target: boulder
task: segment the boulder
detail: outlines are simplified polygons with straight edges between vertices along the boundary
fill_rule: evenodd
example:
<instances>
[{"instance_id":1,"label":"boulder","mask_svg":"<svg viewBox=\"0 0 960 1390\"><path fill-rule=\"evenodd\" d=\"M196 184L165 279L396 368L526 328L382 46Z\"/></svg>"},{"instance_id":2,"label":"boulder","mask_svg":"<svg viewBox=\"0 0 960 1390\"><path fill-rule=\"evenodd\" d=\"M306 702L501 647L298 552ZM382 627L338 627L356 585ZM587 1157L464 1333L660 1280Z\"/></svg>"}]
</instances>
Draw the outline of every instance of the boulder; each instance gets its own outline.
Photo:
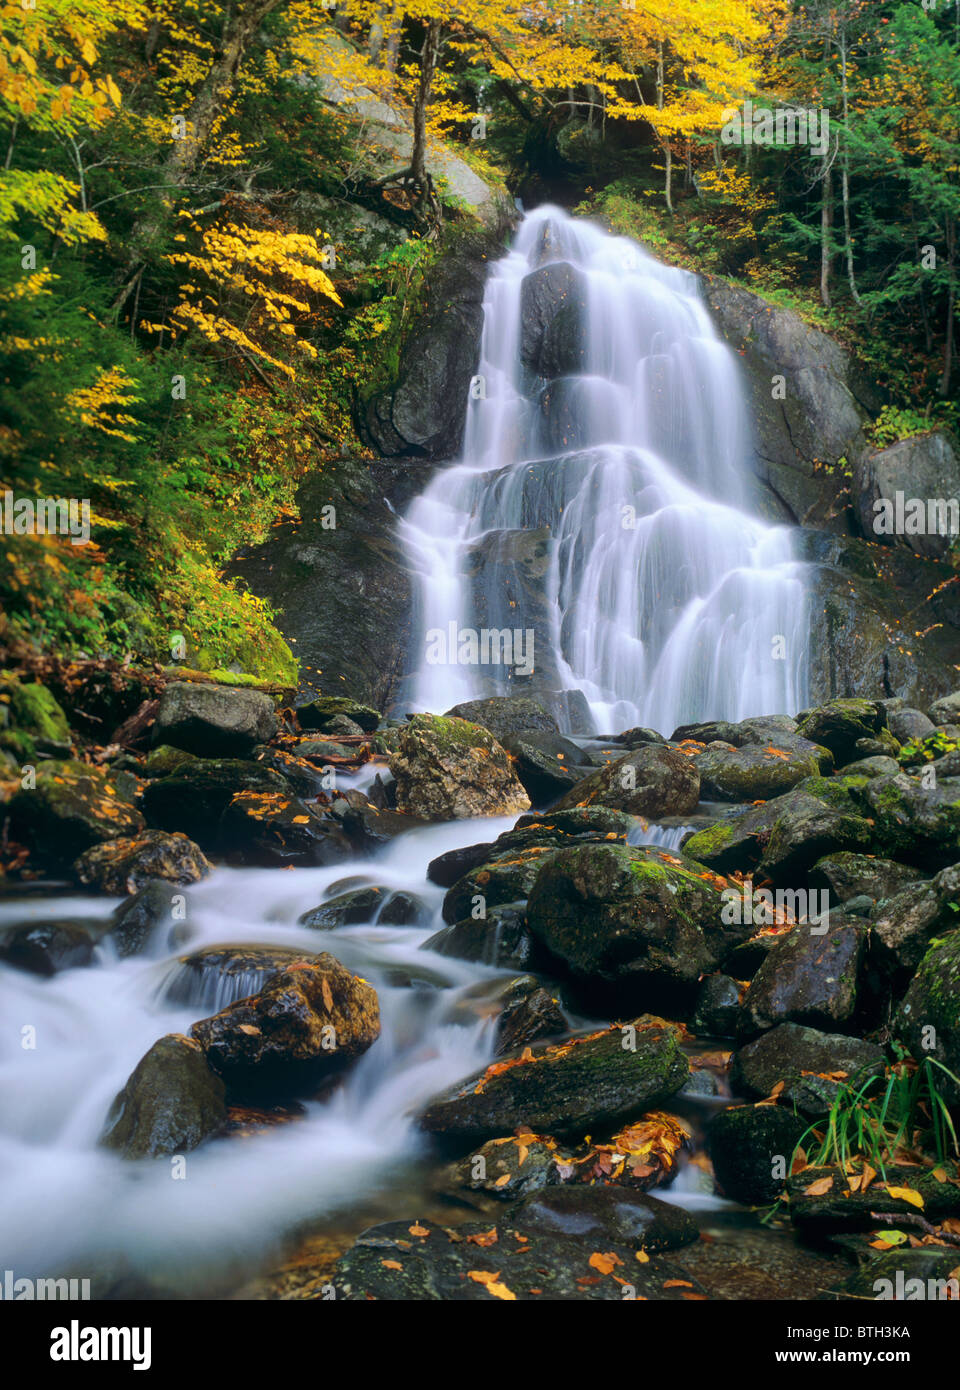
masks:
<instances>
[{"instance_id":1,"label":"boulder","mask_svg":"<svg viewBox=\"0 0 960 1390\"><path fill-rule=\"evenodd\" d=\"M894 1035L904 1043L919 1062L928 1056L934 1058L956 1078L960 1078L960 931L954 930L941 938L932 940L894 1018ZM938 1087L952 1105L960 1104L960 1080L951 1079L938 1071L936 1078Z\"/></svg>"},{"instance_id":2,"label":"boulder","mask_svg":"<svg viewBox=\"0 0 960 1390\"><path fill-rule=\"evenodd\" d=\"M791 1220L803 1233L815 1237L830 1231L876 1231L883 1226L896 1228L896 1221L880 1222L876 1216L913 1217L921 1210L925 1220L934 1224L940 1219L960 1214L960 1168L949 1160L941 1166L947 1177L946 1181L934 1176L933 1169L904 1165L886 1164L883 1179L878 1178L864 1191L850 1189L844 1173L839 1167L828 1165L807 1167L790 1177L787 1184ZM919 1194L922 1206L899 1194L905 1190Z\"/></svg>"},{"instance_id":3,"label":"boulder","mask_svg":"<svg viewBox=\"0 0 960 1390\"><path fill-rule=\"evenodd\" d=\"M846 1303L885 1300L956 1300L958 1287L956 1249L932 1246L917 1248L900 1245L862 1262L857 1270L822 1296L827 1300Z\"/></svg>"},{"instance_id":4,"label":"boulder","mask_svg":"<svg viewBox=\"0 0 960 1390\"><path fill-rule=\"evenodd\" d=\"M301 925L314 929L327 930L359 923L373 923L409 926L422 925L429 921L430 913L423 901L411 894L375 885L371 885L340 893L297 919Z\"/></svg>"},{"instance_id":5,"label":"boulder","mask_svg":"<svg viewBox=\"0 0 960 1390\"><path fill-rule=\"evenodd\" d=\"M876 901L882 901L893 897L904 888L921 880L923 876L919 870L895 861L849 852L840 852L823 856L809 870L808 883L811 890L826 890L835 902L842 904L855 897L865 895Z\"/></svg>"},{"instance_id":6,"label":"boulder","mask_svg":"<svg viewBox=\"0 0 960 1390\"><path fill-rule=\"evenodd\" d=\"M942 870L929 881L909 885L882 903L871 922L871 957L893 981L895 989L901 989L907 984L919 966L933 937L954 931L960 924L960 863Z\"/></svg>"},{"instance_id":7,"label":"boulder","mask_svg":"<svg viewBox=\"0 0 960 1390\"><path fill-rule=\"evenodd\" d=\"M335 734L338 732L337 721L345 718L357 726L360 732L371 733L377 729L381 721L381 715L377 710L347 697L321 696L297 708L296 714L301 730Z\"/></svg>"},{"instance_id":8,"label":"boulder","mask_svg":"<svg viewBox=\"0 0 960 1390\"><path fill-rule=\"evenodd\" d=\"M902 744L914 739L922 739L933 732L935 725L922 711L905 707L891 711L888 705L888 727L895 738Z\"/></svg>"},{"instance_id":9,"label":"boulder","mask_svg":"<svg viewBox=\"0 0 960 1390\"><path fill-rule=\"evenodd\" d=\"M867 934L862 924L835 912L831 917L825 934L816 934L807 923L800 923L779 939L754 977L743 1006L743 1032L757 1033L785 1022L793 1022L827 1030L849 1023L855 1015Z\"/></svg>"},{"instance_id":10,"label":"boulder","mask_svg":"<svg viewBox=\"0 0 960 1390\"><path fill-rule=\"evenodd\" d=\"M935 786L926 786L919 778L900 773L871 779L863 790L863 801L867 813L874 819L876 839L888 852L933 867L944 867L960 861L960 777L938 777Z\"/></svg>"},{"instance_id":11,"label":"boulder","mask_svg":"<svg viewBox=\"0 0 960 1390\"><path fill-rule=\"evenodd\" d=\"M649 744L633 750L585 778L555 804L554 810L580 807L601 806L652 819L686 814L695 811L700 797L700 779L694 759L668 747Z\"/></svg>"},{"instance_id":12,"label":"boulder","mask_svg":"<svg viewBox=\"0 0 960 1390\"><path fill-rule=\"evenodd\" d=\"M789 1172L793 1152L806 1127L805 1122L786 1108L773 1105L731 1107L718 1113L709 1124L706 1137L707 1149L712 1162L716 1181L722 1193L731 1200L750 1205L766 1205L776 1200L784 1190L785 1180L783 1174Z\"/></svg>"},{"instance_id":13,"label":"boulder","mask_svg":"<svg viewBox=\"0 0 960 1390\"><path fill-rule=\"evenodd\" d=\"M556 1044L538 1044L517 1056L495 1063L431 1100L419 1121L427 1132L468 1143L508 1133L521 1125L552 1134L593 1132L594 1127L613 1126L658 1105L682 1088L689 1074L689 1065L672 1031L654 1024L614 1027Z\"/></svg>"},{"instance_id":14,"label":"boulder","mask_svg":"<svg viewBox=\"0 0 960 1390\"><path fill-rule=\"evenodd\" d=\"M514 759L518 777L533 802L541 804L553 802L579 783L590 770L582 767L583 754L578 746L557 734L545 733L507 735L503 741L504 748Z\"/></svg>"},{"instance_id":15,"label":"boulder","mask_svg":"<svg viewBox=\"0 0 960 1390\"><path fill-rule=\"evenodd\" d=\"M527 929L524 902L515 902L492 907L482 919L467 917L440 930L423 943L421 949L433 951L444 956L471 961L503 969L533 969L536 956L536 946Z\"/></svg>"},{"instance_id":16,"label":"boulder","mask_svg":"<svg viewBox=\"0 0 960 1390\"><path fill-rule=\"evenodd\" d=\"M431 821L513 814L529 809L530 799L519 782L505 751L486 730L465 720L419 714L400 732L399 753L390 759L390 767L397 782L397 808Z\"/></svg>"},{"instance_id":17,"label":"boulder","mask_svg":"<svg viewBox=\"0 0 960 1390\"><path fill-rule=\"evenodd\" d=\"M526 977L529 983L524 990L515 990L506 1000L498 1021L495 1050L496 1056L507 1056L520 1051L523 1047L543 1039L556 1038L568 1032L570 1025L558 1000L548 989L538 985L533 977Z\"/></svg>"},{"instance_id":18,"label":"boulder","mask_svg":"<svg viewBox=\"0 0 960 1390\"><path fill-rule=\"evenodd\" d=\"M651 847L635 848L610 844L597 844L558 851L540 871L530 895L527 912L528 929L567 975L592 991L603 993L629 1007L654 1006L666 996L691 997L702 975L715 969L722 954L748 931L723 926L721 888L726 885L695 862Z\"/></svg>"},{"instance_id":19,"label":"boulder","mask_svg":"<svg viewBox=\"0 0 960 1390\"><path fill-rule=\"evenodd\" d=\"M284 792L243 791L233 796L221 815L217 840L229 862L267 867L294 865L317 867L343 862L355 852L343 831L332 817L323 813L313 804L306 803Z\"/></svg>"},{"instance_id":20,"label":"boulder","mask_svg":"<svg viewBox=\"0 0 960 1390\"><path fill-rule=\"evenodd\" d=\"M0 749L10 755L16 764L33 763L38 755L64 757L70 755L72 735L66 715L51 691L40 682L28 682L0 673Z\"/></svg>"},{"instance_id":21,"label":"boulder","mask_svg":"<svg viewBox=\"0 0 960 1390\"><path fill-rule=\"evenodd\" d=\"M144 811L150 821L164 830L183 832L206 850L220 851L220 818L233 797L242 792L289 794L288 784L277 773L257 762L235 759L204 759L177 769L173 774L152 781L145 787L143 798Z\"/></svg>"},{"instance_id":22,"label":"boulder","mask_svg":"<svg viewBox=\"0 0 960 1390\"><path fill-rule=\"evenodd\" d=\"M740 1013L740 988L736 980L724 974L716 973L707 976L703 981L698 992L691 1022L692 1029L698 1034L723 1038L731 1038L736 1036Z\"/></svg>"},{"instance_id":23,"label":"boulder","mask_svg":"<svg viewBox=\"0 0 960 1390\"><path fill-rule=\"evenodd\" d=\"M92 965L94 957L94 941L83 923L64 920L22 924L6 929L0 936L0 962L48 978L61 971Z\"/></svg>"},{"instance_id":24,"label":"boulder","mask_svg":"<svg viewBox=\"0 0 960 1390\"><path fill-rule=\"evenodd\" d=\"M182 912L183 896L169 880L154 879L147 882L130 896L114 911L110 937L119 956L124 957L135 955L144 951L156 929L184 920Z\"/></svg>"},{"instance_id":25,"label":"boulder","mask_svg":"<svg viewBox=\"0 0 960 1390\"><path fill-rule=\"evenodd\" d=\"M483 864L489 856L493 842L482 842L475 845L458 848L444 853L430 861L427 870L428 881L448 889L467 873Z\"/></svg>"},{"instance_id":26,"label":"boulder","mask_svg":"<svg viewBox=\"0 0 960 1390\"><path fill-rule=\"evenodd\" d=\"M150 881L160 879L182 886L200 881L209 874L211 866L200 848L183 834L152 830L146 830L136 837L111 841L89 848L75 863L74 872L81 884L111 895L135 894Z\"/></svg>"},{"instance_id":27,"label":"boulder","mask_svg":"<svg viewBox=\"0 0 960 1390\"><path fill-rule=\"evenodd\" d=\"M520 361L540 378L553 378L576 374L584 370L586 359L586 343L587 284L582 272L566 261L553 261L531 272L523 279L521 290Z\"/></svg>"},{"instance_id":28,"label":"boulder","mask_svg":"<svg viewBox=\"0 0 960 1390\"><path fill-rule=\"evenodd\" d=\"M210 946L181 956L166 978L160 992L163 1003L170 1006L222 1010L236 1002L257 994L276 975L299 961L314 961L318 957L291 948L247 944Z\"/></svg>"},{"instance_id":29,"label":"boulder","mask_svg":"<svg viewBox=\"0 0 960 1390\"><path fill-rule=\"evenodd\" d=\"M798 717L798 734L816 744L823 745L833 753L839 766L855 759L858 740L874 738L887 725L887 711L880 701L852 698L834 699L814 709L803 712Z\"/></svg>"},{"instance_id":30,"label":"boulder","mask_svg":"<svg viewBox=\"0 0 960 1390\"><path fill-rule=\"evenodd\" d=\"M934 726L939 726L955 724L960 720L960 691L955 691L940 698L931 705L929 711L929 716Z\"/></svg>"},{"instance_id":31,"label":"boulder","mask_svg":"<svg viewBox=\"0 0 960 1390\"><path fill-rule=\"evenodd\" d=\"M960 533L960 460L948 435L939 429L898 441L884 448L859 457L854 472L854 494L858 520L865 536L883 544L904 546L919 556L936 559L947 558ZM920 509L909 507L912 500L921 502ZM897 494L902 504L897 506Z\"/></svg>"},{"instance_id":32,"label":"boulder","mask_svg":"<svg viewBox=\"0 0 960 1390\"><path fill-rule=\"evenodd\" d=\"M195 1041L177 1033L160 1038L143 1057L111 1105L99 1143L128 1159L153 1158L190 1151L223 1130L227 1120L224 1082L209 1069L202 1050Z\"/></svg>"},{"instance_id":33,"label":"boulder","mask_svg":"<svg viewBox=\"0 0 960 1390\"><path fill-rule=\"evenodd\" d=\"M107 772L76 761L48 761L37 766L35 788L17 790L8 805L11 836L29 847L36 860L56 868L66 868L91 846L116 838L137 836L144 828L144 820L139 811L120 795Z\"/></svg>"},{"instance_id":34,"label":"boulder","mask_svg":"<svg viewBox=\"0 0 960 1390\"><path fill-rule=\"evenodd\" d=\"M805 1116L816 1119L828 1112L842 1084L856 1087L869 1076L882 1074L885 1061L883 1050L875 1044L845 1035L829 1034L791 1022L780 1024L738 1050L733 1058L730 1070L730 1084L735 1095L757 1100L768 1098L780 1082L785 1083L778 1096L783 1105L799 1110Z\"/></svg>"},{"instance_id":35,"label":"boulder","mask_svg":"<svg viewBox=\"0 0 960 1390\"><path fill-rule=\"evenodd\" d=\"M258 744L267 743L278 729L274 700L260 691L205 682L173 682L166 686L161 696L153 731L154 744L172 746L201 756L224 757L245 757Z\"/></svg>"},{"instance_id":36,"label":"boulder","mask_svg":"<svg viewBox=\"0 0 960 1390\"><path fill-rule=\"evenodd\" d=\"M277 1097L314 1091L325 1080L335 1075L373 1044L381 1033L377 994L369 984L347 971L333 956L324 953L309 960L298 960L273 976L257 995L241 1000L192 1026L189 1034L199 1042L211 1067L226 1080L232 1092Z\"/></svg>"},{"instance_id":37,"label":"boulder","mask_svg":"<svg viewBox=\"0 0 960 1390\"><path fill-rule=\"evenodd\" d=\"M820 756L815 744L808 744L808 751L783 749L772 740L767 745L751 744L736 748L720 744L712 744L696 755L694 761L700 776L700 796L705 800L719 800L743 803L774 798L788 791L806 778L820 774Z\"/></svg>"},{"instance_id":38,"label":"boulder","mask_svg":"<svg viewBox=\"0 0 960 1390\"><path fill-rule=\"evenodd\" d=\"M464 702L447 711L444 718L460 718L481 726L489 732L501 744L507 736L532 733L555 734L559 732L557 722L538 701L525 696L498 696Z\"/></svg>"}]
</instances>

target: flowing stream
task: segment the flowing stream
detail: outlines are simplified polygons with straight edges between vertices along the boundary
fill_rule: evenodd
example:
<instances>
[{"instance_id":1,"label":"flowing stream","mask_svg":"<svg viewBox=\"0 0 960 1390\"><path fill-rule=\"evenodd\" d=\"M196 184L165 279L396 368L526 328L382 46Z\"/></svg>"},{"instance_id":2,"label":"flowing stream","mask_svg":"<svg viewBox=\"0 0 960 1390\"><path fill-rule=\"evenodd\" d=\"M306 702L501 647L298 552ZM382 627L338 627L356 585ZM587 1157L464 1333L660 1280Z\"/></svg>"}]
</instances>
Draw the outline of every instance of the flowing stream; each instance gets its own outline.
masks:
<instances>
[{"instance_id":1,"label":"flowing stream","mask_svg":"<svg viewBox=\"0 0 960 1390\"><path fill-rule=\"evenodd\" d=\"M440 923L441 890L426 882L426 864L443 850L496 838L513 820L462 822L409 832L373 858L296 873L221 868L189 892L186 931L176 946L160 931L147 954L120 960L104 935L92 966L43 979L0 965L0 1268L40 1277L68 1268L82 1276L98 1258L156 1272L181 1289L209 1260L254 1262L281 1231L402 1185L427 1150L413 1118L426 1099L492 1058L494 1021L479 996L504 973L419 949ZM751 518L747 477L748 434L736 363L711 328L691 275L659 265L634 245L546 207L525 218L512 249L489 275L480 375L484 392L469 405L463 460L439 472L402 525L421 578L422 634L450 626L536 628L541 689L585 692L591 732L613 732L641 722L669 731L682 721L793 711L803 703L804 588L784 531ZM187 1006L175 987L181 953L223 943L331 950L379 990L383 1033L329 1101L307 1104L302 1118L255 1137L220 1140L186 1156L186 1179L177 1179L166 1159L132 1165L96 1146L110 1102L157 1037L184 1030L250 988L242 976ZM523 280L540 267L565 263L574 269L571 296L581 295L584 318L578 370L548 382L520 362ZM296 920L355 877L419 894L433 918L429 928L361 925L318 934ZM504 670L426 661L419 646L412 654L415 704L438 712L479 693L520 688ZM113 901L33 892L0 901L0 928L23 921L84 918L105 927ZM515 586L504 557L527 532L545 535L539 597L504 600ZM774 639L783 638L786 659L772 659Z\"/></svg>"}]
</instances>

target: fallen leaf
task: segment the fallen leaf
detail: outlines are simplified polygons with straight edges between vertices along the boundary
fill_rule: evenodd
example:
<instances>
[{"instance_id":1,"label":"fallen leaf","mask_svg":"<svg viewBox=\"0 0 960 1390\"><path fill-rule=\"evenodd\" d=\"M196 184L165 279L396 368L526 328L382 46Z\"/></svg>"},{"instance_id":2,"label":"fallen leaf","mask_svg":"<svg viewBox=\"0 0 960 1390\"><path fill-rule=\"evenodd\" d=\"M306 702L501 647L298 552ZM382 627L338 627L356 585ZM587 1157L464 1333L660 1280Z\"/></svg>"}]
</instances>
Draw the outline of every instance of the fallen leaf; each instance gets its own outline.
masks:
<instances>
[{"instance_id":1,"label":"fallen leaf","mask_svg":"<svg viewBox=\"0 0 960 1390\"><path fill-rule=\"evenodd\" d=\"M924 1206L924 1200L921 1194L914 1189L907 1187L892 1187L888 1185L885 1189L892 1198L905 1201L912 1205L922 1209Z\"/></svg>"}]
</instances>

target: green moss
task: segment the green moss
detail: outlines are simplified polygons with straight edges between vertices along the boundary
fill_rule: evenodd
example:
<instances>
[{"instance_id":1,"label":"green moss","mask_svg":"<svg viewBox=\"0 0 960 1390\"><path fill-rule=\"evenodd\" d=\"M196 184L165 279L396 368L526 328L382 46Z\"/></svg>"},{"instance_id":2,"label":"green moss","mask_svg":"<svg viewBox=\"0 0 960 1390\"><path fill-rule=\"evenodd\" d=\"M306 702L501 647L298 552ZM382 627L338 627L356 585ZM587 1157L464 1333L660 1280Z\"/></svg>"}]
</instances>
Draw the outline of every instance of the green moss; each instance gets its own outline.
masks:
<instances>
[{"instance_id":1,"label":"green moss","mask_svg":"<svg viewBox=\"0 0 960 1390\"><path fill-rule=\"evenodd\" d=\"M684 853L695 860L708 860L719 854L733 842L733 831L729 825L722 822L697 832L684 845Z\"/></svg>"}]
</instances>

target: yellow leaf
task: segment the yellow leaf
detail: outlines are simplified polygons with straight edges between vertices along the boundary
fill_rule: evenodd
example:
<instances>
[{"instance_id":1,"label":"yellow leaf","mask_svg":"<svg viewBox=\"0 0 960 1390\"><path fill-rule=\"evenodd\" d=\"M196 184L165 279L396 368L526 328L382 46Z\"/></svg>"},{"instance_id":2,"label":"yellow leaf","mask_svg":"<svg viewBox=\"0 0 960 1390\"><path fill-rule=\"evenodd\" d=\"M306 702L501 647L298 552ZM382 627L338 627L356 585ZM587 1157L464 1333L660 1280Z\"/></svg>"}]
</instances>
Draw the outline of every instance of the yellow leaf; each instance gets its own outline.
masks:
<instances>
[{"instance_id":1,"label":"yellow leaf","mask_svg":"<svg viewBox=\"0 0 960 1390\"><path fill-rule=\"evenodd\" d=\"M895 1187L887 1186L886 1190L892 1198L905 1201L912 1205L922 1209L924 1206L924 1200L921 1194L914 1189L906 1187Z\"/></svg>"}]
</instances>

